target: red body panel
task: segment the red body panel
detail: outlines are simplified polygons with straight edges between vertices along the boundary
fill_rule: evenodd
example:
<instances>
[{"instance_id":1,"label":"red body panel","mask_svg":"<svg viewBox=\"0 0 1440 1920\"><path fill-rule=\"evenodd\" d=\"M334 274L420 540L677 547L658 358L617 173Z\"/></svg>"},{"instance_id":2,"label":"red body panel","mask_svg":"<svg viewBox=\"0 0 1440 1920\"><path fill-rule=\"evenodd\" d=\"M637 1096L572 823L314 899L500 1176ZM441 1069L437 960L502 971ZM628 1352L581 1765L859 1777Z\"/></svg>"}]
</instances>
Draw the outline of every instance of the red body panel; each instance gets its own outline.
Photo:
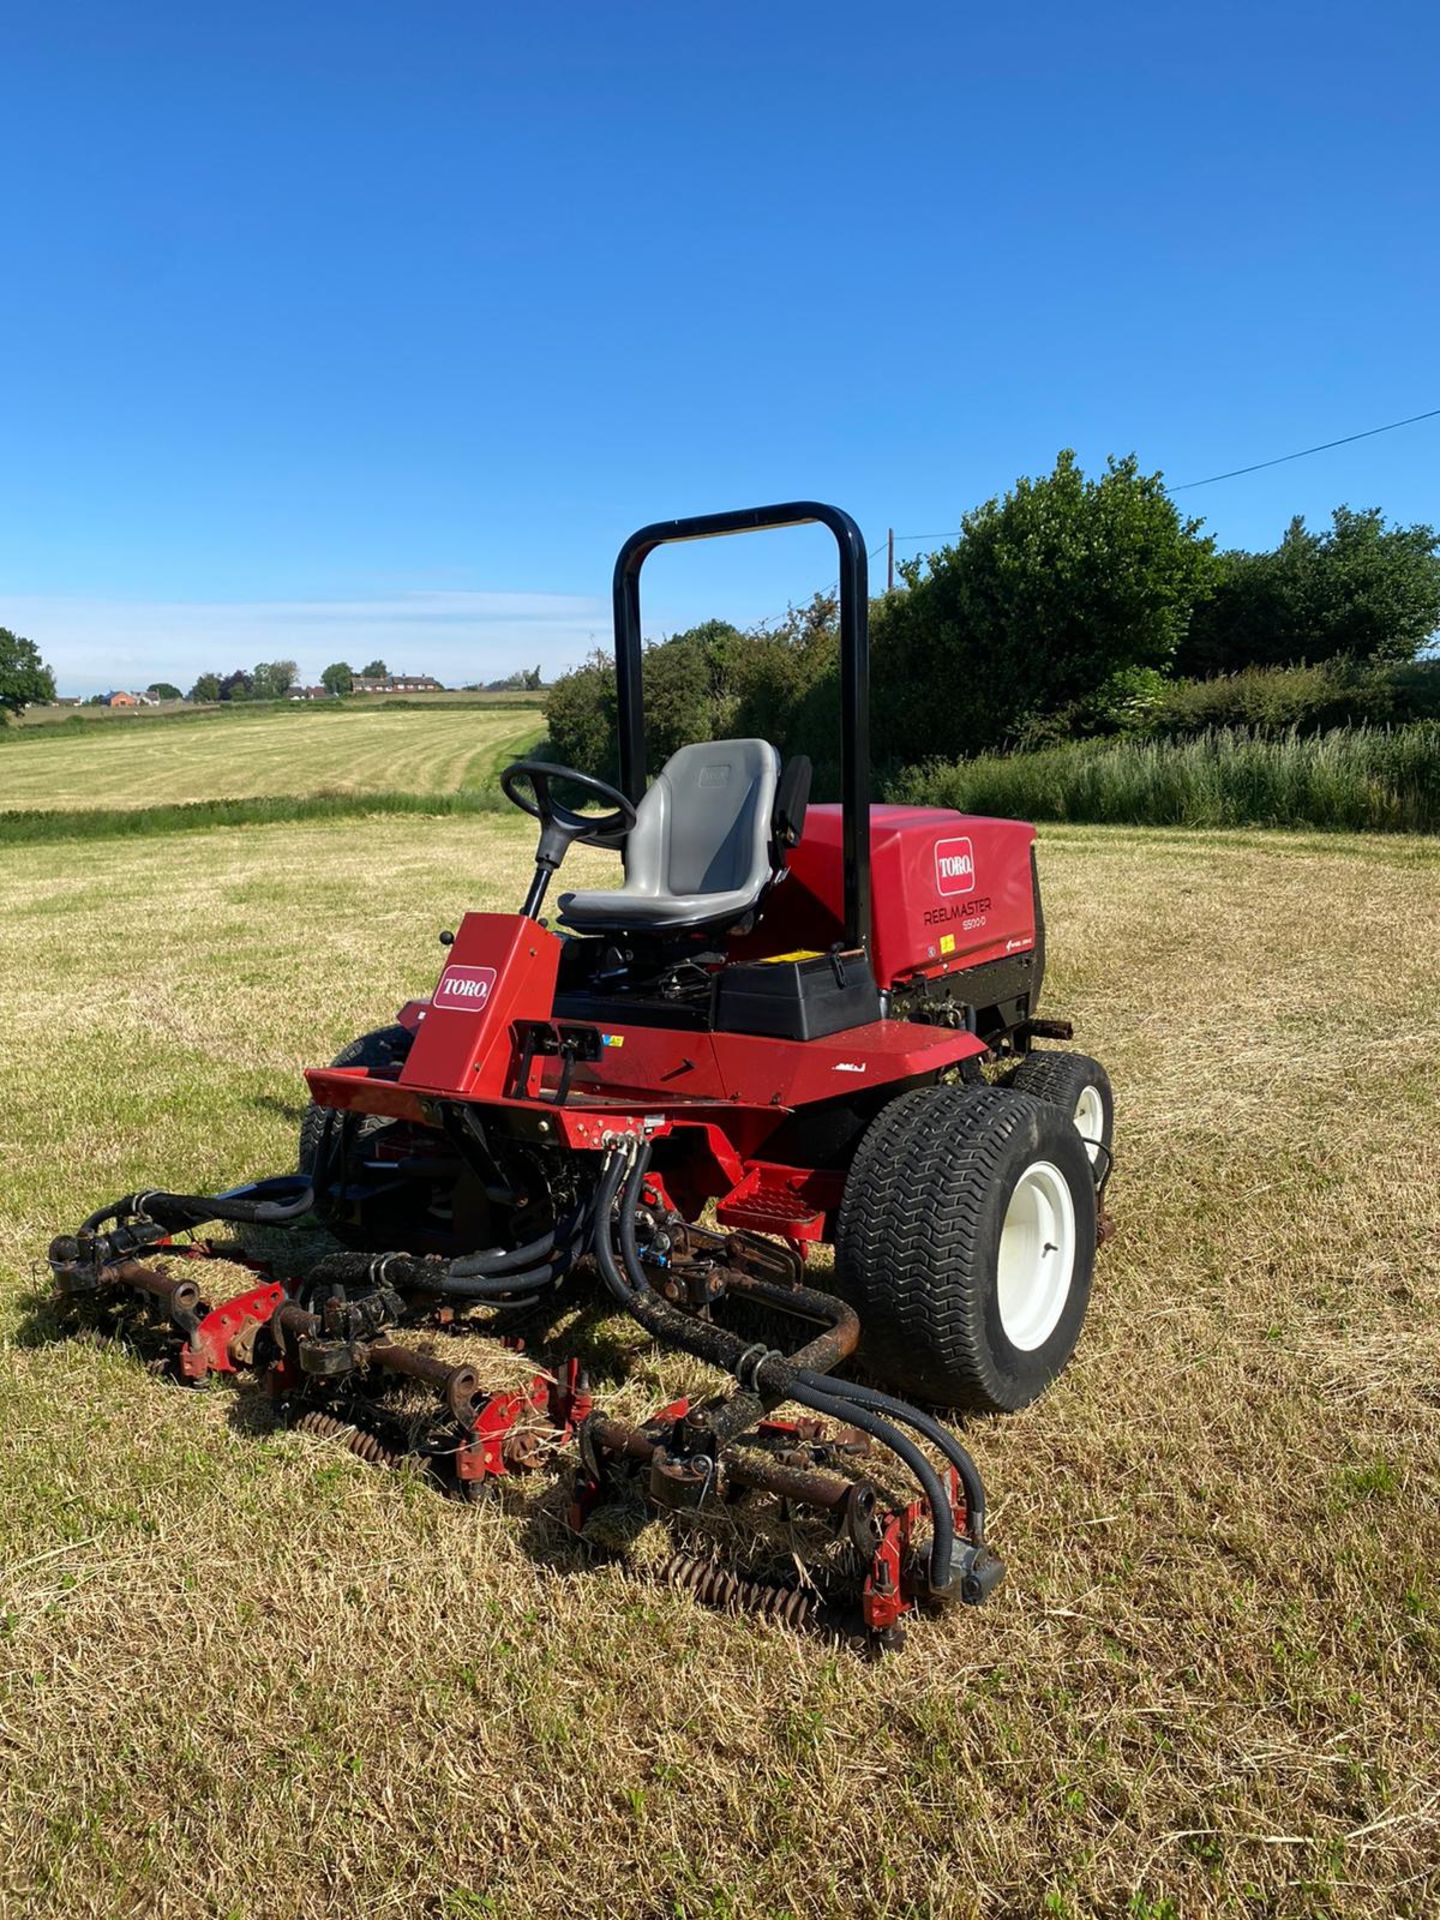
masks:
<instances>
[{"instance_id":1,"label":"red body panel","mask_svg":"<svg viewBox=\"0 0 1440 1920\"><path fill-rule=\"evenodd\" d=\"M878 986L886 988L917 972L933 973L971 967L1032 949L1036 934L1031 865L1035 828L1022 822L961 815L950 810L879 805L870 811L873 920L872 961ZM757 930L733 946L736 958L756 957L798 949L825 949L840 939L843 902L842 819L838 805L810 806L801 841L788 855L788 876L767 899Z\"/></svg>"},{"instance_id":2,"label":"red body panel","mask_svg":"<svg viewBox=\"0 0 1440 1920\"><path fill-rule=\"evenodd\" d=\"M983 1043L968 1033L898 1021L883 1021L805 1042L740 1034L629 1027L610 1030L600 1060L575 1067L574 1089L645 1106L648 1112L695 1106L760 1108L779 1114L813 1103L852 1095L871 1084L918 1077L984 1051Z\"/></svg>"},{"instance_id":3,"label":"red body panel","mask_svg":"<svg viewBox=\"0 0 1440 1920\"><path fill-rule=\"evenodd\" d=\"M868 1088L930 1076L986 1051L983 1041L966 1031L891 1020L804 1042L745 1035L632 1027L607 1030L600 1060L576 1064L567 1103L558 1109L536 1096L552 1092L560 1070L552 1058L539 1063L529 1099L510 1088L516 1048L508 1025L497 1033L493 1017L477 1012L454 1016L432 1005L419 1024L416 1041L397 1080L359 1068L308 1069L306 1075L314 1099L323 1106L420 1120L428 1100L464 1098L560 1116L587 1118L598 1113L682 1123L717 1122L733 1135L740 1115L758 1116L766 1132L797 1107L849 1097ZM442 1032L457 1017L471 1023L472 1033ZM417 1062L423 1048L433 1067ZM547 1012L515 1016L546 1020ZM450 1079L459 1061L462 1082Z\"/></svg>"},{"instance_id":4,"label":"red body panel","mask_svg":"<svg viewBox=\"0 0 1440 1920\"><path fill-rule=\"evenodd\" d=\"M517 1020L548 1021L552 1013L560 946L558 937L524 916L469 912L462 921L436 989L400 1074L400 1085L445 1095L487 1100L503 1096L509 1088L514 1061L513 1032Z\"/></svg>"},{"instance_id":5,"label":"red body panel","mask_svg":"<svg viewBox=\"0 0 1440 1920\"><path fill-rule=\"evenodd\" d=\"M400 1016L416 1037L398 1075L358 1068L310 1070L306 1076L318 1105L438 1125L437 1103L463 1099L512 1115L515 1128L583 1152L601 1150L608 1135L638 1133L671 1142L665 1175L683 1209L692 1214L713 1197L724 1220L783 1235L797 1245L831 1236L843 1176L776 1160L769 1143L792 1112L928 1079L986 1051L984 1040L962 1029L893 1018L805 1042L717 1031L619 1025L600 1031L598 1058L574 1060L565 1103L554 1103L562 1064L553 1052L534 1057L527 1086L517 1084L524 1026L553 1022L561 939L525 916L473 912L463 919L430 1003L410 1002ZM1036 935L1031 868L1032 826L933 809L883 806L872 810L873 965L882 989L914 976L962 970L1031 949ZM841 938L843 880L840 808L816 805L754 932L729 944L735 959L829 947Z\"/></svg>"}]
</instances>

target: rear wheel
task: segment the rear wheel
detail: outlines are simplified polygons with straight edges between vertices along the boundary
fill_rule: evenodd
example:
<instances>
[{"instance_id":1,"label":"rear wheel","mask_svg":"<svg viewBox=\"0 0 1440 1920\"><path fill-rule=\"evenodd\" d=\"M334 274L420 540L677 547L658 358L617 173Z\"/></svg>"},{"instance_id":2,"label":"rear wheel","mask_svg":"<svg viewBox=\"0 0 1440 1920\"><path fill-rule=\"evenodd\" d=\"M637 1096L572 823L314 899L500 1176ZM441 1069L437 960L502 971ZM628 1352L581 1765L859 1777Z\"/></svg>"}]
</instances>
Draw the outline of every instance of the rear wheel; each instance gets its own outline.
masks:
<instances>
[{"instance_id":1,"label":"rear wheel","mask_svg":"<svg viewBox=\"0 0 1440 1920\"><path fill-rule=\"evenodd\" d=\"M940 1086L904 1094L876 1118L862 1140L846 1180L837 1233L837 1280L857 1304L864 1331L860 1359L897 1390L940 1405L987 1411L1012 1411L1034 1400L1053 1382L1074 1352L1089 1299L1096 1243L1096 1195L1087 1150L1069 1115L1013 1088Z\"/></svg>"},{"instance_id":2,"label":"rear wheel","mask_svg":"<svg viewBox=\"0 0 1440 1920\"><path fill-rule=\"evenodd\" d=\"M1081 1054L1064 1052L1028 1053L1010 1080L1011 1087L1067 1111L1085 1144L1097 1182L1107 1175L1113 1150L1114 1104L1110 1079L1101 1063Z\"/></svg>"}]
</instances>

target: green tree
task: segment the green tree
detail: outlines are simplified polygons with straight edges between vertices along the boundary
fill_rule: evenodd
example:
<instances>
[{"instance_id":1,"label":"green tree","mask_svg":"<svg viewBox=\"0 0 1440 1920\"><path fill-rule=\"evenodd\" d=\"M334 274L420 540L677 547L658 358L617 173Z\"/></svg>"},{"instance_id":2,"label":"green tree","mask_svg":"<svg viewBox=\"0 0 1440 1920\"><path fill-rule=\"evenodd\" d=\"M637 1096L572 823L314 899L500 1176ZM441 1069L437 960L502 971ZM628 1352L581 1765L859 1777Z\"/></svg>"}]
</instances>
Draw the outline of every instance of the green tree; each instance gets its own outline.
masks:
<instances>
[{"instance_id":1,"label":"green tree","mask_svg":"<svg viewBox=\"0 0 1440 1920\"><path fill-rule=\"evenodd\" d=\"M220 676L213 672L206 672L198 676L187 697L191 702L200 703L217 702L221 697L221 683Z\"/></svg>"},{"instance_id":2,"label":"green tree","mask_svg":"<svg viewBox=\"0 0 1440 1920\"><path fill-rule=\"evenodd\" d=\"M145 690L161 701L179 701L184 697L179 688L168 682L156 682L150 684Z\"/></svg>"},{"instance_id":3,"label":"green tree","mask_svg":"<svg viewBox=\"0 0 1440 1920\"><path fill-rule=\"evenodd\" d=\"M321 684L333 695L338 696L348 695L352 692L354 675L350 665L342 661L326 667L320 677Z\"/></svg>"},{"instance_id":4,"label":"green tree","mask_svg":"<svg viewBox=\"0 0 1440 1920\"><path fill-rule=\"evenodd\" d=\"M555 678L548 691L545 707L548 738L545 753L551 760L612 781L617 777L617 712L614 662L609 654L598 650L576 668Z\"/></svg>"},{"instance_id":5,"label":"green tree","mask_svg":"<svg viewBox=\"0 0 1440 1920\"><path fill-rule=\"evenodd\" d=\"M894 768L936 755L951 758L1025 738L1039 729L1101 731L1156 695L1198 596L1215 571L1212 542L1175 510L1158 475L1142 475L1134 456L1110 460L1102 476L1088 480L1067 451L1049 475L1018 481L1010 493L967 514L957 543L902 567L905 588L871 602L873 758ZM741 735L766 737L787 757L803 751L814 761L817 797L837 793L840 732L838 611L834 595L822 593L777 624L746 633L714 620L646 649L644 673L648 757L652 768L685 741ZM550 687L546 709L556 757L601 773L615 768L615 680L609 656L598 654Z\"/></svg>"},{"instance_id":6,"label":"green tree","mask_svg":"<svg viewBox=\"0 0 1440 1920\"><path fill-rule=\"evenodd\" d=\"M253 683L250 675L243 670L237 669L219 680L217 698L225 702L241 702L253 698Z\"/></svg>"},{"instance_id":7,"label":"green tree","mask_svg":"<svg viewBox=\"0 0 1440 1920\"><path fill-rule=\"evenodd\" d=\"M298 670L295 661L279 660L278 661L257 663L251 676L251 697L258 699L283 699L298 679Z\"/></svg>"},{"instance_id":8,"label":"green tree","mask_svg":"<svg viewBox=\"0 0 1440 1920\"><path fill-rule=\"evenodd\" d=\"M908 591L885 596L874 607L874 741L877 760L907 764L936 754L952 757L1013 742L1041 717L1072 714L1077 725L1098 724L1145 680L1168 667L1185 633L1193 604L1214 573L1213 542L1175 509L1159 475L1143 475L1135 455L1109 459L1101 477L1087 480L1071 451L1063 451L1049 475L1020 479L1002 499L993 499L964 516L959 542L900 567Z\"/></svg>"},{"instance_id":9,"label":"green tree","mask_svg":"<svg viewBox=\"0 0 1440 1920\"><path fill-rule=\"evenodd\" d=\"M730 623L713 618L647 649L643 668L647 759L656 770L675 752L690 742L732 737L749 639Z\"/></svg>"},{"instance_id":10,"label":"green tree","mask_svg":"<svg viewBox=\"0 0 1440 1920\"><path fill-rule=\"evenodd\" d=\"M386 679L390 677L388 668L383 659L377 659L362 668L358 677L369 679Z\"/></svg>"},{"instance_id":11,"label":"green tree","mask_svg":"<svg viewBox=\"0 0 1440 1920\"><path fill-rule=\"evenodd\" d=\"M44 663L34 643L0 626L0 726L8 724L9 716L21 714L28 705L52 702L56 696L53 673Z\"/></svg>"},{"instance_id":12,"label":"green tree","mask_svg":"<svg viewBox=\"0 0 1440 1920\"><path fill-rule=\"evenodd\" d=\"M732 726L735 736L766 738L786 757L802 752L812 758L817 795L838 793L840 734L838 601L834 593L817 593L807 605L789 607L783 621L753 629L739 658L740 694Z\"/></svg>"},{"instance_id":13,"label":"green tree","mask_svg":"<svg viewBox=\"0 0 1440 1920\"><path fill-rule=\"evenodd\" d=\"M1440 624L1440 536L1427 524L1387 527L1380 509L1356 511L1342 505L1334 510L1330 530L1315 534L1296 516L1275 549L1268 552L1229 552L1221 557L1214 589L1198 606L1176 662L1182 673L1198 677L1239 671L1249 666L1283 666L1343 659L1359 664L1401 664L1412 660Z\"/></svg>"},{"instance_id":14,"label":"green tree","mask_svg":"<svg viewBox=\"0 0 1440 1920\"><path fill-rule=\"evenodd\" d=\"M742 685L748 638L728 622L712 620L646 647L643 668L644 704L647 759L652 772L687 742L727 737L732 731ZM546 713L551 750L560 762L613 780L618 769L617 718L613 660L599 651L583 665L553 682L547 693Z\"/></svg>"}]
</instances>

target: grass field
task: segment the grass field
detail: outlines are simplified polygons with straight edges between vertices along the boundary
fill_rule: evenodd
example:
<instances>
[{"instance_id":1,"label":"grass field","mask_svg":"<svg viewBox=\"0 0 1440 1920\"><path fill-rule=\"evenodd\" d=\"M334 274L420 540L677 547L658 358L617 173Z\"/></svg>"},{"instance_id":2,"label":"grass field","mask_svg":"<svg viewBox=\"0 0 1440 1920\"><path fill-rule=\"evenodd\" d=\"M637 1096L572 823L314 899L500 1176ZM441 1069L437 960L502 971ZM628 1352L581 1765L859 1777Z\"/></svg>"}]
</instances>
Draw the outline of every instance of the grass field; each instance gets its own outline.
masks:
<instances>
[{"instance_id":1,"label":"grass field","mask_svg":"<svg viewBox=\"0 0 1440 1920\"><path fill-rule=\"evenodd\" d=\"M435 931L468 907L513 907L528 868L529 832L485 815L425 824L380 820L157 837L8 849L0 875L0 1003L7 1039L0 1286L0 1913L30 1916L214 1916L216 1920L521 1920L557 1913L629 1920L1034 1917L1433 1915L1440 1906L1440 1017L1434 987L1440 848L1433 840L1046 829L1041 843L1053 956L1047 1001L1112 1068L1120 1107L1116 1217L1078 1360L1039 1406L971 1430L1011 1579L990 1608L925 1625L883 1665L697 1606L565 1541L548 1481L513 1483L498 1509L466 1510L313 1441L272 1431L249 1394L167 1388L126 1354L57 1341L43 1305L43 1245L100 1200L155 1179L202 1188L291 1162L303 1062L321 1059L435 978ZM695 1376L609 1321L589 1333L604 1402L642 1411ZM465 746L436 747L433 778L455 778ZM510 1379L517 1361L492 1351L487 1378Z\"/></svg>"},{"instance_id":2,"label":"grass field","mask_svg":"<svg viewBox=\"0 0 1440 1920\"><path fill-rule=\"evenodd\" d=\"M160 702L156 706L133 709L83 705L77 706L35 705L12 717L12 726L29 731L59 728L72 732L93 722L141 727L157 719L243 718L277 710L294 712L381 711L400 705L413 710L454 709L460 707L543 707L546 694L541 690L480 690L444 689L400 695L353 695L340 702L300 703L220 703Z\"/></svg>"},{"instance_id":3,"label":"grass field","mask_svg":"<svg viewBox=\"0 0 1440 1920\"><path fill-rule=\"evenodd\" d=\"M131 808L218 798L364 792L398 787L411 792L439 793L486 788L513 753L534 742L543 730L543 715L514 707L363 708L348 704L342 708L274 709L209 718L178 716L63 728L53 739L20 738L0 742L0 811Z\"/></svg>"}]
</instances>

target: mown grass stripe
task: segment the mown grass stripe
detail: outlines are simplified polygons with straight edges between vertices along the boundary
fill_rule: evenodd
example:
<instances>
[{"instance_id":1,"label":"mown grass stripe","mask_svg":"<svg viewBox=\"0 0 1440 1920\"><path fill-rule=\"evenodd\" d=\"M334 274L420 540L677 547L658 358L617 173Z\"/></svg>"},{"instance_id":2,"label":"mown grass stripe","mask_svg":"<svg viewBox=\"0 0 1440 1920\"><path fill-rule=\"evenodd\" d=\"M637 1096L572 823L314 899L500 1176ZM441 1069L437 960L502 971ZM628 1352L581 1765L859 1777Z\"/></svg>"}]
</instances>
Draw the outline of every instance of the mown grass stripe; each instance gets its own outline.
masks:
<instances>
[{"instance_id":1,"label":"mown grass stripe","mask_svg":"<svg viewBox=\"0 0 1440 1920\"><path fill-rule=\"evenodd\" d=\"M176 708L112 710L98 708L76 709L53 715L49 709L31 709L15 724L0 723L0 744L47 743L114 730L126 733L158 727L170 729L201 724L238 725L283 715L299 719L334 718L347 715L403 712L432 714L525 712L540 715L546 695L518 693L502 695L393 696L349 696L312 702L250 701Z\"/></svg>"},{"instance_id":2,"label":"mown grass stripe","mask_svg":"<svg viewBox=\"0 0 1440 1920\"><path fill-rule=\"evenodd\" d=\"M509 810L498 792L489 787L448 793L379 792L265 796L209 800L132 808L0 811L0 845L28 845L79 840L120 838L251 825L270 825L377 815L473 815Z\"/></svg>"}]
</instances>

